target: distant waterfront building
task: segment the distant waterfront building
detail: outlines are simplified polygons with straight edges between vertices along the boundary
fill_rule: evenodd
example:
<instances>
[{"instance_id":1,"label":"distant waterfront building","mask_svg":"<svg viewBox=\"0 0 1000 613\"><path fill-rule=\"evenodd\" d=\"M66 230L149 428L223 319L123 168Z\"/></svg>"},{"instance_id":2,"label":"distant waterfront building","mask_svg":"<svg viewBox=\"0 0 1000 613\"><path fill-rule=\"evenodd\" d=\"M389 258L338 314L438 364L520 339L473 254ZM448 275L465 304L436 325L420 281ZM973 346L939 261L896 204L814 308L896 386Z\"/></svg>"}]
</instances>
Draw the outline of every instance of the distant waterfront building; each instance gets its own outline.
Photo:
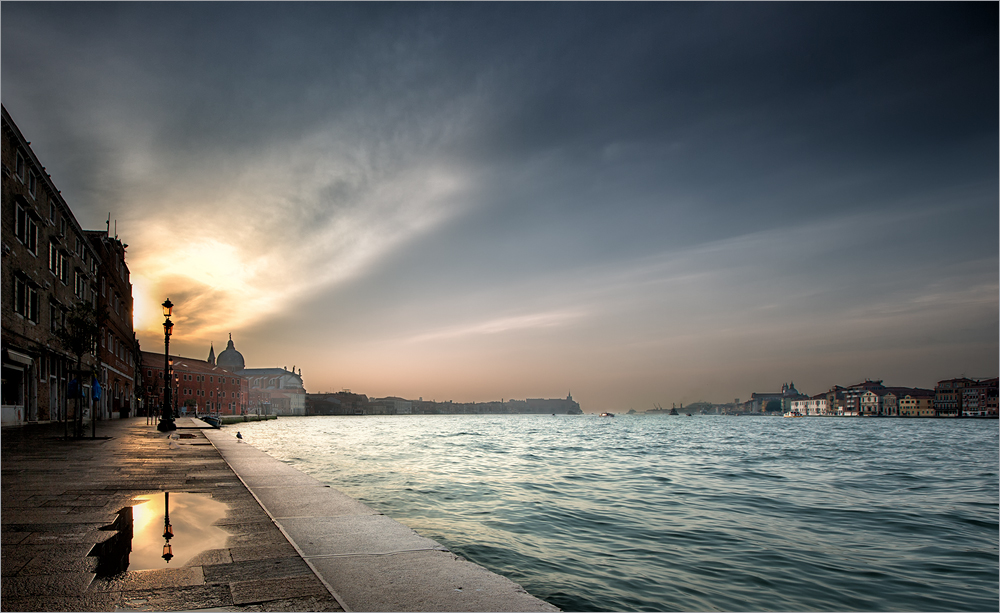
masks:
<instances>
[{"instance_id":1,"label":"distant waterfront building","mask_svg":"<svg viewBox=\"0 0 1000 613\"><path fill-rule=\"evenodd\" d=\"M746 405L748 412L752 413L779 412L783 413L792 410L792 403L795 401L808 400L809 397L796 390L793 382L783 384L781 391L777 393L761 393L755 392L751 394L751 398Z\"/></svg>"},{"instance_id":2,"label":"distant waterfront building","mask_svg":"<svg viewBox=\"0 0 1000 613\"><path fill-rule=\"evenodd\" d=\"M801 397L791 401L790 409L808 416L883 417L985 417L996 418L998 414L998 378L984 379L959 378L940 381L934 390L919 388L885 386L882 380L868 380L845 388L835 385L827 392L807 398ZM786 398L796 393L793 385L779 394L765 394L755 393L752 400L745 405L745 409L756 412L767 403L776 408L779 398Z\"/></svg>"},{"instance_id":3,"label":"distant waterfront building","mask_svg":"<svg viewBox=\"0 0 1000 613\"><path fill-rule=\"evenodd\" d=\"M486 415L509 414L532 414L551 413L575 415L583 414L579 404L569 394L566 399L534 399L460 403L451 401L410 400L397 397L372 398L346 390L335 393L306 394L306 412L310 415L402 415L471 414Z\"/></svg>"},{"instance_id":4,"label":"distant waterfront building","mask_svg":"<svg viewBox=\"0 0 1000 613\"><path fill-rule=\"evenodd\" d=\"M369 401L368 397L362 394L356 394L345 390L340 392L330 393L306 394L305 405L307 415L365 415L368 409Z\"/></svg>"},{"instance_id":5,"label":"distant waterfront building","mask_svg":"<svg viewBox=\"0 0 1000 613\"><path fill-rule=\"evenodd\" d=\"M998 417L997 400L998 378L983 379L957 378L939 381L935 389L934 406L938 417Z\"/></svg>"},{"instance_id":6,"label":"distant waterfront building","mask_svg":"<svg viewBox=\"0 0 1000 613\"><path fill-rule=\"evenodd\" d=\"M835 414L831 408L827 392L807 398L793 400L790 404L790 411L796 411L807 416L830 416Z\"/></svg>"},{"instance_id":7,"label":"distant waterfront building","mask_svg":"<svg viewBox=\"0 0 1000 613\"><path fill-rule=\"evenodd\" d=\"M852 385L843 389L843 410L841 414L844 416L852 416L856 417L862 415L861 398L865 393L870 391L874 392L886 389L882 380L872 380L866 379L864 382Z\"/></svg>"},{"instance_id":8,"label":"distant waterfront building","mask_svg":"<svg viewBox=\"0 0 1000 613\"><path fill-rule=\"evenodd\" d=\"M290 372L285 368L245 368L244 356L235 348L231 333L227 347L215 357L214 352L214 343L210 348L208 362L228 371L245 377L249 383L249 391L246 412L273 415L306 415L306 394L300 369L296 374L294 366Z\"/></svg>"},{"instance_id":9,"label":"distant waterfront building","mask_svg":"<svg viewBox=\"0 0 1000 613\"><path fill-rule=\"evenodd\" d=\"M884 407L883 400L890 392L883 387L876 389L865 390L860 394L859 399L860 416L881 416L888 413L886 407Z\"/></svg>"},{"instance_id":10,"label":"distant waterfront building","mask_svg":"<svg viewBox=\"0 0 1000 613\"><path fill-rule=\"evenodd\" d=\"M385 415L397 415L412 414L412 401L397 397L386 397L384 398L370 399L368 407L368 414Z\"/></svg>"},{"instance_id":11,"label":"distant waterfront building","mask_svg":"<svg viewBox=\"0 0 1000 613\"><path fill-rule=\"evenodd\" d=\"M936 417L934 405L935 392L932 390L920 389L915 388L906 392L902 392L899 396L899 417Z\"/></svg>"},{"instance_id":12,"label":"distant waterfront building","mask_svg":"<svg viewBox=\"0 0 1000 613\"><path fill-rule=\"evenodd\" d=\"M531 412L552 413L583 414L579 404L573 398L570 392L565 399L550 399L530 398L525 401Z\"/></svg>"}]
</instances>

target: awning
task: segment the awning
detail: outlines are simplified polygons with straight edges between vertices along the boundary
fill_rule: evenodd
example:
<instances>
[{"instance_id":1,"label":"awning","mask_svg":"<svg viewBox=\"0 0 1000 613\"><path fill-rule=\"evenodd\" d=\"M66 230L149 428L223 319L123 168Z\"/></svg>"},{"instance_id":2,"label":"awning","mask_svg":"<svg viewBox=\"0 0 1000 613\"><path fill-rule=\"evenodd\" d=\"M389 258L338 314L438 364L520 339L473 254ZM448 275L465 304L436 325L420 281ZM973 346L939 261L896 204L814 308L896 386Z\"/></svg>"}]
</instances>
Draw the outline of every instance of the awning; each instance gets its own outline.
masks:
<instances>
[{"instance_id":1,"label":"awning","mask_svg":"<svg viewBox=\"0 0 1000 613\"><path fill-rule=\"evenodd\" d=\"M32 358L30 356L17 352L13 350L7 349L6 352L7 356L7 360L13 362L21 364L25 366L31 366L33 362Z\"/></svg>"}]
</instances>

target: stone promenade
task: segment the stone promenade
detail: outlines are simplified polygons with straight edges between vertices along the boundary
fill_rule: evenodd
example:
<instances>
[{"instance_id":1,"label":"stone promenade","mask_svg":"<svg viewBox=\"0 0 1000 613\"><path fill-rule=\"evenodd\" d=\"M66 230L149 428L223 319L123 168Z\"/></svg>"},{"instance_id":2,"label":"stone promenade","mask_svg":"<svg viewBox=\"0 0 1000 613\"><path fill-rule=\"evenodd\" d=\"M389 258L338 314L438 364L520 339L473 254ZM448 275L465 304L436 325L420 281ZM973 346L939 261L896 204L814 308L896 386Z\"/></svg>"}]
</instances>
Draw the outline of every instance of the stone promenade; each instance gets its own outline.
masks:
<instances>
[{"instance_id":1,"label":"stone promenade","mask_svg":"<svg viewBox=\"0 0 1000 613\"><path fill-rule=\"evenodd\" d=\"M143 417L99 423L96 439L64 440L60 424L3 428L0 444L2 545L0 609L4 611L133 611L137 610L324 611L558 611L555 607L526 593L519 585L468 561L363 504L236 439L234 426L214 431L198 420L179 417L174 435L161 433ZM139 526L151 527L149 511L165 491L173 496L170 508L179 530L189 536L184 559L161 562L163 520L155 528L156 540ZM208 521L205 505L195 512L192 498L215 507L219 514ZM140 548L155 547L146 566L138 564ZM219 542L209 546L206 528L222 532ZM135 509L137 496L157 495Z\"/></svg>"},{"instance_id":2,"label":"stone promenade","mask_svg":"<svg viewBox=\"0 0 1000 613\"><path fill-rule=\"evenodd\" d=\"M177 419L179 437L172 442L141 418L98 422L97 439L62 440L63 428L60 424L3 428L0 444L2 547L0 608L5 611L112 611L116 610L341 611L340 605L254 498L191 418ZM205 493L229 506L226 517L214 523L230 534L225 547L209 550L180 568L127 571L105 579L97 575L99 558L89 555L97 543L107 541L116 531L105 529L115 523L119 511L137 496L165 492Z\"/></svg>"}]
</instances>

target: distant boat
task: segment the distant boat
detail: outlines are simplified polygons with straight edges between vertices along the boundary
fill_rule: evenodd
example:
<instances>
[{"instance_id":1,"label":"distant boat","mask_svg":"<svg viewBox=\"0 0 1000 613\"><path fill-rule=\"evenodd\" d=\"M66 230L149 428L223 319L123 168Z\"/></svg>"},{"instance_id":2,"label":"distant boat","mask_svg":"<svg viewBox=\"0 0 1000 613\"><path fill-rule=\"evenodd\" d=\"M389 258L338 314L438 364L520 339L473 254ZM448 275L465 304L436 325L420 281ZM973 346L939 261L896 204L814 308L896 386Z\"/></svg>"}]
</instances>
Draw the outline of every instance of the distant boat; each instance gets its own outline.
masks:
<instances>
[{"instance_id":1,"label":"distant boat","mask_svg":"<svg viewBox=\"0 0 1000 613\"><path fill-rule=\"evenodd\" d=\"M676 409L677 408L672 408L668 414L671 415L679 415L679 414Z\"/></svg>"},{"instance_id":2,"label":"distant boat","mask_svg":"<svg viewBox=\"0 0 1000 613\"><path fill-rule=\"evenodd\" d=\"M795 418L806 417L806 416L798 411L787 411L783 416L783 417L788 418Z\"/></svg>"},{"instance_id":3,"label":"distant boat","mask_svg":"<svg viewBox=\"0 0 1000 613\"><path fill-rule=\"evenodd\" d=\"M603 417L615 417L614 413L606 412L604 413L602 413L598 416Z\"/></svg>"},{"instance_id":4,"label":"distant boat","mask_svg":"<svg viewBox=\"0 0 1000 613\"><path fill-rule=\"evenodd\" d=\"M685 413L685 415L690 417L691 416L693 415L690 413Z\"/></svg>"}]
</instances>

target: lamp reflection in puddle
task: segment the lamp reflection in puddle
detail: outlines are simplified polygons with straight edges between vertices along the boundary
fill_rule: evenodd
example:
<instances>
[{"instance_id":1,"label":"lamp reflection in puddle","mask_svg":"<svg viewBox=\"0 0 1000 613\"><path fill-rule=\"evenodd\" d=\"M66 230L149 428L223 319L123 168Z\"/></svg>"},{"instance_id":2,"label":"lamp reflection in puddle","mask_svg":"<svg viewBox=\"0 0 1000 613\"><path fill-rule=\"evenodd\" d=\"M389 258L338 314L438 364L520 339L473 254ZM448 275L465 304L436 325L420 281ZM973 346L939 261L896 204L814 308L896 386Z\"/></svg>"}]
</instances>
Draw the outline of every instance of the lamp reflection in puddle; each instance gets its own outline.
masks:
<instances>
[{"instance_id":1,"label":"lamp reflection in puddle","mask_svg":"<svg viewBox=\"0 0 1000 613\"><path fill-rule=\"evenodd\" d=\"M130 571L186 566L201 553L207 550L224 548L231 533L214 524L226 517L228 505L212 498L211 494L172 491L143 496L136 498L132 507L135 519L129 567Z\"/></svg>"},{"instance_id":2,"label":"lamp reflection in puddle","mask_svg":"<svg viewBox=\"0 0 1000 613\"><path fill-rule=\"evenodd\" d=\"M173 531L169 517L169 492L165 492L164 495L164 530L163 537L165 540L163 547L163 551L162 558L168 562L173 558L172 546L169 541L173 536Z\"/></svg>"}]
</instances>

